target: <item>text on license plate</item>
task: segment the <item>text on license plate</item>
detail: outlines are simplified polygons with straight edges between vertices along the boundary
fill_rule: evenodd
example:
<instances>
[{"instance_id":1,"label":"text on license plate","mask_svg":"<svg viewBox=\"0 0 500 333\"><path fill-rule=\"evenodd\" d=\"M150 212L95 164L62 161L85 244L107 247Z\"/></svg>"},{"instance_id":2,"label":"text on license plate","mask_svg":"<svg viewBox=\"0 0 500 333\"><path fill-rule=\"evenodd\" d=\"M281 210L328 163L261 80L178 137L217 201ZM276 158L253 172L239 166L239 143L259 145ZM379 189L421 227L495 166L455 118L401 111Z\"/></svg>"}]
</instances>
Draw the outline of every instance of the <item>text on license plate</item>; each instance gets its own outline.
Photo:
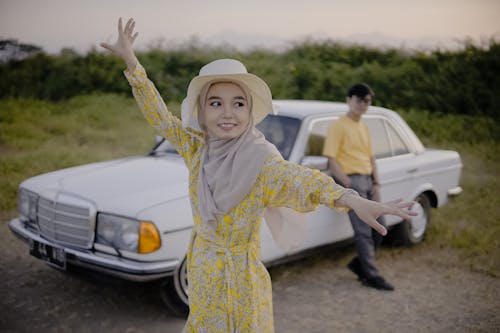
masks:
<instances>
[{"instance_id":1,"label":"text on license plate","mask_svg":"<svg viewBox=\"0 0 500 333\"><path fill-rule=\"evenodd\" d=\"M36 257L45 261L50 264L59 268L66 269L66 255L64 249L56 247L40 242L31 239L30 244L30 254Z\"/></svg>"}]
</instances>

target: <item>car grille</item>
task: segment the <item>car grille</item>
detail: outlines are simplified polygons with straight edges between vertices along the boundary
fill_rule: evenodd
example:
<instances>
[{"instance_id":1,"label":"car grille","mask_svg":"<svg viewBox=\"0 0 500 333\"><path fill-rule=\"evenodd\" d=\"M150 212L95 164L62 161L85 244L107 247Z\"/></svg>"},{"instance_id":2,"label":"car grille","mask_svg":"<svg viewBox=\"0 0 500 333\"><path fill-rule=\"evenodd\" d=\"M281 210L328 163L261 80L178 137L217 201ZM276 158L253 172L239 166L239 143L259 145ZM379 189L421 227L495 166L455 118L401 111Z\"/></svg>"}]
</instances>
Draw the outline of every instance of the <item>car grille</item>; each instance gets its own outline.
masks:
<instances>
[{"instance_id":1,"label":"car grille","mask_svg":"<svg viewBox=\"0 0 500 333\"><path fill-rule=\"evenodd\" d=\"M94 239L95 211L91 203L85 200L80 199L63 195L58 195L56 200L40 197L38 201L37 210L37 220L40 232L43 237L58 243L75 247L90 248Z\"/></svg>"}]
</instances>

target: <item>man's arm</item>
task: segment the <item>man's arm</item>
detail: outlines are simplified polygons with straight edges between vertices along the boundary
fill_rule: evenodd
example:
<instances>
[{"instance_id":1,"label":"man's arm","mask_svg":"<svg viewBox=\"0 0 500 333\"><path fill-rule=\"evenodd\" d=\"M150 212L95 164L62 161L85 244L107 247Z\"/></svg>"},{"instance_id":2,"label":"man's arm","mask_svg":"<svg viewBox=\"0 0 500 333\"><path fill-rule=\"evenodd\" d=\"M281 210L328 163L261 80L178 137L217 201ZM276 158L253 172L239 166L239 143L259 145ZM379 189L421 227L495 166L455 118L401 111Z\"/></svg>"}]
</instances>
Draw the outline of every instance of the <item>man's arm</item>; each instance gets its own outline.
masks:
<instances>
[{"instance_id":1,"label":"man's arm","mask_svg":"<svg viewBox=\"0 0 500 333\"><path fill-rule=\"evenodd\" d=\"M335 179L339 180L344 187L349 188L351 184L350 179L343 171L336 159L336 158L332 157L328 157L329 165L329 169L334 177Z\"/></svg>"},{"instance_id":2,"label":"man's arm","mask_svg":"<svg viewBox=\"0 0 500 333\"><path fill-rule=\"evenodd\" d=\"M380 185L377 167L376 164L375 158L373 155L370 159L371 164L372 168L372 180L373 184L372 193L372 200L379 202L380 202Z\"/></svg>"}]
</instances>

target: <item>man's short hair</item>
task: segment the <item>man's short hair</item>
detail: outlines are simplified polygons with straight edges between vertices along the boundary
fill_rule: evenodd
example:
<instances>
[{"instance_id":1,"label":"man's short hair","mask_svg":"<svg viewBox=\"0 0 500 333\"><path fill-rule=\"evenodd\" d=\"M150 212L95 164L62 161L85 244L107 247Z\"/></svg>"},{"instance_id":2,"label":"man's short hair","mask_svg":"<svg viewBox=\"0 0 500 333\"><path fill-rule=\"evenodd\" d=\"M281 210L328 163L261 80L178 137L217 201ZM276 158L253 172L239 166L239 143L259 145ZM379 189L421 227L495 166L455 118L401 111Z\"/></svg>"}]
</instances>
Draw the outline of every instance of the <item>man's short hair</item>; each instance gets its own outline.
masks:
<instances>
[{"instance_id":1,"label":"man's short hair","mask_svg":"<svg viewBox=\"0 0 500 333\"><path fill-rule=\"evenodd\" d=\"M349 88L347 95L349 97L356 96L360 98L363 98L369 95L372 97L375 95L372 89L365 83L356 83Z\"/></svg>"}]
</instances>

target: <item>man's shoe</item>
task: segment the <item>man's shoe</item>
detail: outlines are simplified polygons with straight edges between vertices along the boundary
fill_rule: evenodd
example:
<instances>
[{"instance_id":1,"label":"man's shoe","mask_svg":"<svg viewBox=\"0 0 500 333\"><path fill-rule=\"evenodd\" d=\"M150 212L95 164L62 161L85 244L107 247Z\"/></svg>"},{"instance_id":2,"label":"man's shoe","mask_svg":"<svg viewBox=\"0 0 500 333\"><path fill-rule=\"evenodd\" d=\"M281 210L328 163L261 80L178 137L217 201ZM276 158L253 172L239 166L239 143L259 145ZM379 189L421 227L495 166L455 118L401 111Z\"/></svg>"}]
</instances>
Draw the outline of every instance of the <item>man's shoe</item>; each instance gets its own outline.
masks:
<instances>
[{"instance_id":1,"label":"man's shoe","mask_svg":"<svg viewBox=\"0 0 500 333\"><path fill-rule=\"evenodd\" d=\"M383 278L381 277L373 277L375 278L370 278L362 279L361 281L363 285L374 288L379 290L392 291L394 290L394 287Z\"/></svg>"},{"instance_id":2,"label":"man's shoe","mask_svg":"<svg viewBox=\"0 0 500 333\"><path fill-rule=\"evenodd\" d=\"M359 259L356 257L349 262L347 266L349 270L350 270L355 274L357 275L359 281L360 280L361 281L366 278L366 277L361 267L361 265Z\"/></svg>"}]
</instances>

